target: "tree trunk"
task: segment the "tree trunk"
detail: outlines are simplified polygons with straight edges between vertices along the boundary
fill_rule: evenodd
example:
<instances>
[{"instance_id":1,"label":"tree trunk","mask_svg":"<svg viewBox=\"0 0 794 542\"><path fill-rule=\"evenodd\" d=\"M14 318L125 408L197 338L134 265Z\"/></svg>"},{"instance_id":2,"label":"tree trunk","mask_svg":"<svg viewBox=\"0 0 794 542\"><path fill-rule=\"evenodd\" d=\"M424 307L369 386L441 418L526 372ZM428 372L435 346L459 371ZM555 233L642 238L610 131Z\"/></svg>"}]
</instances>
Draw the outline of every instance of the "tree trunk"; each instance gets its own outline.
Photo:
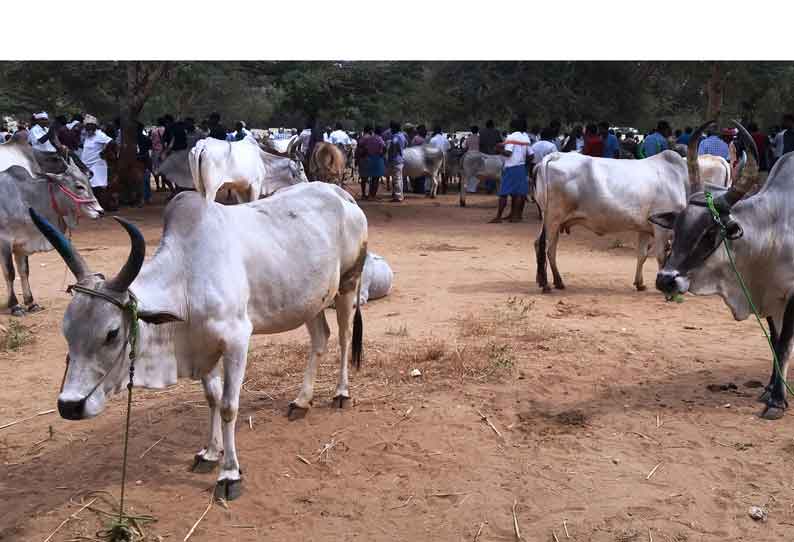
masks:
<instances>
[{"instance_id":1,"label":"tree trunk","mask_svg":"<svg viewBox=\"0 0 794 542\"><path fill-rule=\"evenodd\" d=\"M141 112L147 100L152 93L155 85L167 68L167 62L142 62L132 61L127 63L127 74L126 99L122 101L120 113L122 136L122 143L119 156L118 167L118 177L127 200L132 198L137 201L142 198L142 194L138 193L142 183L142 169L137 162L137 123Z\"/></svg>"},{"instance_id":2,"label":"tree trunk","mask_svg":"<svg viewBox=\"0 0 794 542\"><path fill-rule=\"evenodd\" d=\"M724 76L722 70L721 63L717 61L711 62L711 74L707 84L707 91L708 101L706 118L709 120L715 120L719 123L723 98Z\"/></svg>"}]
</instances>

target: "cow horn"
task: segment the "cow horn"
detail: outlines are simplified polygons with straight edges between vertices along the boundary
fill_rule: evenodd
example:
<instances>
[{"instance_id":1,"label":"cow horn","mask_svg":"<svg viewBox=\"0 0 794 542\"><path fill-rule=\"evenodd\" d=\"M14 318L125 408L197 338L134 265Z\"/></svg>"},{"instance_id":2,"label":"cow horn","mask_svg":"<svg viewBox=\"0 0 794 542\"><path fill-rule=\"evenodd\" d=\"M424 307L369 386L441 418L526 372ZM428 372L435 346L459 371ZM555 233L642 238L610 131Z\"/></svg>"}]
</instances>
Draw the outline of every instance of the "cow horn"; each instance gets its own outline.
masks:
<instances>
[{"instance_id":1,"label":"cow horn","mask_svg":"<svg viewBox=\"0 0 794 542\"><path fill-rule=\"evenodd\" d=\"M31 208L29 208L29 213L32 220L44 237L49 241L64 260L66 264L75 277L78 282L86 276L90 274L89 268L83 259L62 233L43 217L39 215Z\"/></svg>"},{"instance_id":2,"label":"cow horn","mask_svg":"<svg viewBox=\"0 0 794 542\"><path fill-rule=\"evenodd\" d=\"M51 124L49 128L49 134L51 142L56 149L60 149L63 146L60 141L58 137L58 130L60 126L59 122L55 119Z\"/></svg>"},{"instance_id":3,"label":"cow horn","mask_svg":"<svg viewBox=\"0 0 794 542\"><path fill-rule=\"evenodd\" d=\"M140 231L131 223L119 217L112 217L122 225L127 232L131 240L131 251L125 264L117 275L105 283L105 287L112 291L120 293L126 292L131 284L137 276L142 266L145 255L145 241Z\"/></svg>"},{"instance_id":4,"label":"cow horn","mask_svg":"<svg viewBox=\"0 0 794 542\"><path fill-rule=\"evenodd\" d=\"M701 135L706 127L707 127L716 121L711 120L698 127L692 134L689 140L687 151L687 164L691 189L692 194L704 191L704 185L701 179L698 158L698 148Z\"/></svg>"}]
</instances>

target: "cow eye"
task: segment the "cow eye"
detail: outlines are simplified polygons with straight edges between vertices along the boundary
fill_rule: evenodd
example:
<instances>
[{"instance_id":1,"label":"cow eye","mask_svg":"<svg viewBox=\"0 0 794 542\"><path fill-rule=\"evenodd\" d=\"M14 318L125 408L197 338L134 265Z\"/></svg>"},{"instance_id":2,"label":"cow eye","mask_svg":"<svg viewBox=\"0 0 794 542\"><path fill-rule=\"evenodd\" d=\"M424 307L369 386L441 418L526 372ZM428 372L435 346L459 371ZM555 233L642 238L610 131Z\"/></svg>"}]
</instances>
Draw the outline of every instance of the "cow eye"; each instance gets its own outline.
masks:
<instances>
[{"instance_id":1,"label":"cow eye","mask_svg":"<svg viewBox=\"0 0 794 542\"><path fill-rule=\"evenodd\" d=\"M116 328L108 332L106 339L106 343L110 343L116 339L119 333L119 328Z\"/></svg>"},{"instance_id":2,"label":"cow eye","mask_svg":"<svg viewBox=\"0 0 794 542\"><path fill-rule=\"evenodd\" d=\"M83 191L86 189L81 185L77 185L76 188L77 191Z\"/></svg>"}]
</instances>

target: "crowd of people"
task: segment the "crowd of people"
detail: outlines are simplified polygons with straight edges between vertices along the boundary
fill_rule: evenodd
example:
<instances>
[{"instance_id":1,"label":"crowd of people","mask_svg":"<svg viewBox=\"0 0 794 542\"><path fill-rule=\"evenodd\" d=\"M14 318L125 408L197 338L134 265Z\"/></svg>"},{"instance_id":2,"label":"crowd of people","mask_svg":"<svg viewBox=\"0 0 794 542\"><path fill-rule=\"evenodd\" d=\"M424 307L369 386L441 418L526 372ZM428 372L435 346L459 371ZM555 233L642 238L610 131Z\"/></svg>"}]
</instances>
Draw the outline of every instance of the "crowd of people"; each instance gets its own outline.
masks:
<instances>
[{"instance_id":1,"label":"crowd of people","mask_svg":"<svg viewBox=\"0 0 794 542\"><path fill-rule=\"evenodd\" d=\"M311 119L302 132L283 128L265 132L264 136L274 140L287 140L298 134L300 149L305 157L310 157L314 146L320 141L348 148L355 148L354 160L359 172L362 199L376 199L382 178L391 188L391 201L402 202L407 191L423 195L426 190L425 178L403 179L404 149L414 146L431 145L446 153L451 150L459 156L468 151L504 156L504 168L498 194L499 202L495 222L501 222L509 197L511 202L510 221L520 220L529 192L532 168L551 152L574 152L589 156L609 158L648 158L671 148L684 155L693 133L692 127L674 130L667 121L659 121L656 127L642 138L635 130L612 128L607 121L575 126L564 132L560 121L554 121L544 128L537 125L529 128L524 117L515 117L510 124L510 131L500 131L492 120L487 120L482 130L475 124L460 138L435 124L430 131L425 124L390 122L388 127L365 125L360 133L347 132L341 123L320 129L316 120ZM244 121L237 121L232 129L227 129L216 111L198 123L191 117L176 120L171 114L162 115L148 130L139 122L135 128L136 157L141 167L140 183L113 190L114 166L118 160L122 141L121 123L118 118L103 124L93 115L74 114L69 121L64 115L56 117L54 137L51 132L49 115L44 111L33 114L29 123L17 122L16 137L26 138L33 148L46 152L72 152L94 173L90 183L103 206L112 211L121 204L141 206L150 201L152 179L156 190L175 189L159 171L161 163L173 152L190 149L200 139L207 137L232 142L255 136ZM752 122L747 125L759 151L761 170L768 170L781 155L794 150L794 115L783 115L781 127L773 127L766 135ZM698 153L720 156L736 168L741 154L736 129L711 125L698 143ZM4 124L0 133L0 141L7 141L13 134ZM492 195L496 190L496 181L485 182L485 190Z\"/></svg>"}]
</instances>

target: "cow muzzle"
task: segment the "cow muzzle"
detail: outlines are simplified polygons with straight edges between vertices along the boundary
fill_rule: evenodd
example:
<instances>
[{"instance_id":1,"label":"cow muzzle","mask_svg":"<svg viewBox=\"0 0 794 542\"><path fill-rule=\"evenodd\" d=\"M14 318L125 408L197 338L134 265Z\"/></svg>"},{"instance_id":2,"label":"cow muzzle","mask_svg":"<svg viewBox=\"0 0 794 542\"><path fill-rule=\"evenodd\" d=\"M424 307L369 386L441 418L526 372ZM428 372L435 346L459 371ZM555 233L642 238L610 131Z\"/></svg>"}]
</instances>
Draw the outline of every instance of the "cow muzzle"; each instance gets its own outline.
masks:
<instances>
[{"instance_id":1,"label":"cow muzzle","mask_svg":"<svg viewBox=\"0 0 794 542\"><path fill-rule=\"evenodd\" d=\"M683 294L689 289L689 281L686 277L681 275L677 270L672 270L662 269L657 273L656 282L656 289L667 295Z\"/></svg>"},{"instance_id":2,"label":"cow muzzle","mask_svg":"<svg viewBox=\"0 0 794 542\"><path fill-rule=\"evenodd\" d=\"M59 399L57 404L59 413L62 418L69 420L82 420L85 416L86 397L81 399L76 401Z\"/></svg>"}]
</instances>

